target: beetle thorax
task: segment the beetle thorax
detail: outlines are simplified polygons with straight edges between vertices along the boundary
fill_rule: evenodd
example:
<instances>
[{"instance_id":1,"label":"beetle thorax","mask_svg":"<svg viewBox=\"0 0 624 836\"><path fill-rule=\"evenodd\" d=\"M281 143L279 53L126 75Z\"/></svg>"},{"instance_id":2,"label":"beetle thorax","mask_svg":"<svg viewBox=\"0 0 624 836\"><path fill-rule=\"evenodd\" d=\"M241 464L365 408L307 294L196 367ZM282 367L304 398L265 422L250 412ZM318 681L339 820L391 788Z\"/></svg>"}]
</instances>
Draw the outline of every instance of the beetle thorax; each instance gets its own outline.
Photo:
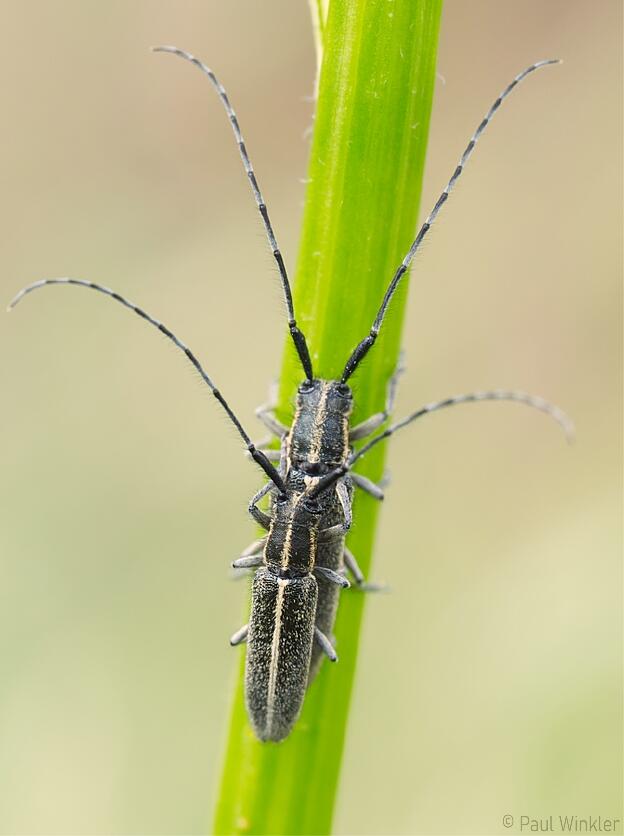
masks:
<instances>
[{"instance_id":1,"label":"beetle thorax","mask_svg":"<svg viewBox=\"0 0 624 836\"><path fill-rule=\"evenodd\" d=\"M304 382L298 389L295 414L288 440L289 459L292 465L310 475L318 476L322 475L345 461L349 453L349 420L353 405L351 392L348 386L335 380L316 380Z\"/></svg>"},{"instance_id":2,"label":"beetle thorax","mask_svg":"<svg viewBox=\"0 0 624 836\"><path fill-rule=\"evenodd\" d=\"M321 520L320 513L315 509L311 510L308 506L305 493L301 493L276 502L273 507L273 517L264 550L264 560L267 566L277 574L287 577L309 573L315 564L317 551L318 533Z\"/></svg>"}]
</instances>

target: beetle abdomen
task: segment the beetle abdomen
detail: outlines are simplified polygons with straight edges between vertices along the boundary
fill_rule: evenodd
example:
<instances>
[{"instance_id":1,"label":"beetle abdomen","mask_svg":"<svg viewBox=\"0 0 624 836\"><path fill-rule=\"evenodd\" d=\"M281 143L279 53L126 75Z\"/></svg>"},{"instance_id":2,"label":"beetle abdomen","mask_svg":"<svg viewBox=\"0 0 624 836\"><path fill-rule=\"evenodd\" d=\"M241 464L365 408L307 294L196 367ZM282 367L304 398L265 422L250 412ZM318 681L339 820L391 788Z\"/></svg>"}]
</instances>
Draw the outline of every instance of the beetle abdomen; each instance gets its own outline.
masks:
<instances>
[{"instance_id":1,"label":"beetle abdomen","mask_svg":"<svg viewBox=\"0 0 624 836\"><path fill-rule=\"evenodd\" d=\"M256 735L263 741L278 741L284 739L290 732L299 715L305 694L311 657L318 592L316 579L309 575L298 578L280 578L265 567L256 572L252 587L252 607L247 644L245 691L247 710Z\"/></svg>"}]
</instances>

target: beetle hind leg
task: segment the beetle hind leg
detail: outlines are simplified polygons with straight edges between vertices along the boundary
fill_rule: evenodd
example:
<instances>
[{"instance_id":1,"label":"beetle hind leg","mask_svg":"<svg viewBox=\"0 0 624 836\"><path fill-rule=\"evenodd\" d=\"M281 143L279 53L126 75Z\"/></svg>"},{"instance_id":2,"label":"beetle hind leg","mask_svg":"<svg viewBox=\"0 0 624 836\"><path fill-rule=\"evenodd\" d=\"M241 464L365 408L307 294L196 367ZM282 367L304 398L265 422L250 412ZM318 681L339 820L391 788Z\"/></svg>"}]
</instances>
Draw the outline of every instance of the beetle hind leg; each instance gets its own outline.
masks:
<instances>
[{"instance_id":1,"label":"beetle hind leg","mask_svg":"<svg viewBox=\"0 0 624 836\"><path fill-rule=\"evenodd\" d=\"M353 553L345 546L343 555L345 565L353 577L357 589L363 592L376 592L387 591L387 587L383 585L366 582L365 578Z\"/></svg>"},{"instance_id":2,"label":"beetle hind leg","mask_svg":"<svg viewBox=\"0 0 624 836\"><path fill-rule=\"evenodd\" d=\"M316 641L330 661L334 662L338 661L338 657L332 644L326 635L320 631L318 627L315 626L314 631Z\"/></svg>"}]
</instances>

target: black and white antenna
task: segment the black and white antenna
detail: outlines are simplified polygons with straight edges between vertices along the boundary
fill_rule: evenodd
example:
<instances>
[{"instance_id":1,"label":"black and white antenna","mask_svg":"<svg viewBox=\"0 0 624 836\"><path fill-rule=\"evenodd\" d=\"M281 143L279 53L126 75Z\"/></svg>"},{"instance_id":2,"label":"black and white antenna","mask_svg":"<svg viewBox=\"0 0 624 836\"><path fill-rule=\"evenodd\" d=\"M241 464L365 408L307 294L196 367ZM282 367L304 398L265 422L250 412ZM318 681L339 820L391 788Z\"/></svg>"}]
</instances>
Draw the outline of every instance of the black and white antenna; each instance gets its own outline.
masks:
<instances>
[{"instance_id":1,"label":"black and white antenna","mask_svg":"<svg viewBox=\"0 0 624 836\"><path fill-rule=\"evenodd\" d=\"M546 59L533 64L518 74L496 99L475 131L464 151L455 170L430 213L421 227L411 246L390 282L369 334L358 344L347 361L341 377L343 383L350 378L375 342L383 323L386 312L401 280L408 269L425 236L433 224L471 156L477 142L504 100L525 77L545 66L561 63L560 59Z\"/></svg>"},{"instance_id":2,"label":"black and white antenna","mask_svg":"<svg viewBox=\"0 0 624 836\"><path fill-rule=\"evenodd\" d=\"M296 321L291 287L282 255L278 245L265 202L246 148L237 117L225 89L213 71L199 59L187 52L174 46L153 46L152 51L169 53L180 57L191 63L207 76L216 91L229 119L238 147L241 159L249 180L254 197L265 229L266 235L279 271L280 279L287 309L289 331L307 379L313 379L313 370L309 351L304 334L299 328Z\"/></svg>"},{"instance_id":3,"label":"black and white antenna","mask_svg":"<svg viewBox=\"0 0 624 836\"><path fill-rule=\"evenodd\" d=\"M215 398L220 404L244 441L249 454L253 459L264 471L268 477L276 486L282 494L285 490L284 482L264 453L256 448L237 417L221 393L212 381L193 352L166 326L141 308L111 289L106 287L86 280L70 278L51 278L37 281L25 287L13 298L8 307L9 312L28 294L43 287L54 285L72 285L97 291L109 297L124 306L155 327L171 341L187 358L199 373L203 380L207 384Z\"/></svg>"}]
</instances>

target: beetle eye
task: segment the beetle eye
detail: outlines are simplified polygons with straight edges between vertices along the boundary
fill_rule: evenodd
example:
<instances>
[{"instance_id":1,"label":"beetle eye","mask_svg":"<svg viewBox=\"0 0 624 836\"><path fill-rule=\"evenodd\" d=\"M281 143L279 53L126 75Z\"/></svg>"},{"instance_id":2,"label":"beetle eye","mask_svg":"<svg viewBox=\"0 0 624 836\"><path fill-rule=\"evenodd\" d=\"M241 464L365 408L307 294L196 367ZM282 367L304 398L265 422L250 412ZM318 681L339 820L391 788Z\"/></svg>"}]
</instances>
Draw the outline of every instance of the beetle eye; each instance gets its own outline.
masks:
<instances>
[{"instance_id":1,"label":"beetle eye","mask_svg":"<svg viewBox=\"0 0 624 836\"><path fill-rule=\"evenodd\" d=\"M301 393L307 393L313 390L314 386L314 382L311 380L305 380L299 387L298 391Z\"/></svg>"},{"instance_id":2,"label":"beetle eye","mask_svg":"<svg viewBox=\"0 0 624 836\"><path fill-rule=\"evenodd\" d=\"M349 386L345 384L340 383L337 388L338 393L342 396L346 398L351 398L351 391Z\"/></svg>"}]
</instances>

